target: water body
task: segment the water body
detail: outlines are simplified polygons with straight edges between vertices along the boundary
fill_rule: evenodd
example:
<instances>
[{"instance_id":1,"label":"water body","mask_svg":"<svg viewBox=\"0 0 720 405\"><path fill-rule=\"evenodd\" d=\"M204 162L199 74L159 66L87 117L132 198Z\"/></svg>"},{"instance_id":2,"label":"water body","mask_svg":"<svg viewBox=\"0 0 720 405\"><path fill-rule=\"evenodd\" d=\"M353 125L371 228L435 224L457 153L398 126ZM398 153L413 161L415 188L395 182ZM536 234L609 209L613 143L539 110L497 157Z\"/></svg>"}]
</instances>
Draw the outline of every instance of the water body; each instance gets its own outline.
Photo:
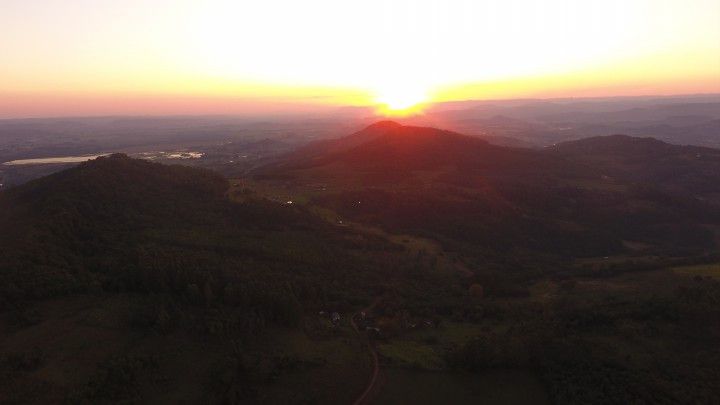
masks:
<instances>
[{"instance_id":1,"label":"water body","mask_svg":"<svg viewBox=\"0 0 720 405\"><path fill-rule=\"evenodd\" d=\"M109 154L95 154L97 155L79 156L49 157L43 158L23 159L10 161L3 163L3 165L10 166L29 165L52 164L58 164L79 163L95 159L99 157L111 155ZM161 159L198 159L203 157L204 153L200 152L190 151L186 152L182 151L180 152L146 152L137 154L136 156L141 158L150 160Z\"/></svg>"},{"instance_id":2,"label":"water body","mask_svg":"<svg viewBox=\"0 0 720 405\"><path fill-rule=\"evenodd\" d=\"M48 164L79 163L95 159L102 156L106 156L109 154L97 154L99 155L79 156L51 157L44 158L24 159L9 161L2 164L8 166L25 165Z\"/></svg>"},{"instance_id":3,"label":"water body","mask_svg":"<svg viewBox=\"0 0 720 405\"><path fill-rule=\"evenodd\" d=\"M198 159L204 157L205 154L202 152L188 151L168 152L162 151L157 152L143 152L136 155L138 157L144 159L152 160L161 159Z\"/></svg>"}]
</instances>

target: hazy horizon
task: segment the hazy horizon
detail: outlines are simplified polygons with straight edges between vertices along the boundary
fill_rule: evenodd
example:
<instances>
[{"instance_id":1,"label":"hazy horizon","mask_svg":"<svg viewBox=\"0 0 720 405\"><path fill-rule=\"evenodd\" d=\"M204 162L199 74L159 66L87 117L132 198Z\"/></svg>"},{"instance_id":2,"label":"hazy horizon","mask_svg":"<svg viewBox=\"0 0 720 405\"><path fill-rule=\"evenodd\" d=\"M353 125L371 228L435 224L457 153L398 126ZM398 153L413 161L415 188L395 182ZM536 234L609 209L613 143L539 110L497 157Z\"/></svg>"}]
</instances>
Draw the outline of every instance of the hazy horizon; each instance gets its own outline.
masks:
<instances>
[{"instance_id":1,"label":"hazy horizon","mask_svg":"<svg viewBox=\"0 0 720 405\"><path fill-rule=\"evenodd\" d=\"M153 103L154 109L142 104L126 104L127 109L117 109L107 110L103 108L76 113L72 105L66 109L61 107L47 114L12 115L13 108L0 108L0 120L82 118L125 117L156 118L171 117L222 117L255 118L259 119L284 117L291 118L296 116L303 117L323 116L340 111L366 111L369 117L385 118L400 120L408 116L401 114L386 113L378 111L375 105L353 105L289 102L270 102L242 100L229 101L219 109L217 102L202 106L184 102L187 99L162 97L163 103ZM413 112L410 116L424 115L426 111L458 104L475 104L531 102L562 102L566 101L589 102L607 100L654 100L691 98L698 99L720 97L720 92L709 92L705 93L651 94L600 96L533 97L474 99L462 99L425 103L422 111ZM5 107L1 100L0 107Z\"/></svg>"},{"instance_id":2,"label":"hazy horizon","mask_svg":"<svg viewBox=\"0 0 720 405\"><path fill-rule=\"evenodd\" d=\"M284 1L239 4L223 0L204 2L155 0L149 1L42 2L9 0L0 18L6 38L0 43L0 117L120 115L216 114L309 112L334 106L360 106L373 108L386 115L408 114L427 104L446 101L495 99L703 94L720 93L720 3L708 0L618 1L598 3L556 0L539 3L522 0L482 3L460 0L450 2L336 2L320 0L299 3Z\"/></svg>"}]
</instances>

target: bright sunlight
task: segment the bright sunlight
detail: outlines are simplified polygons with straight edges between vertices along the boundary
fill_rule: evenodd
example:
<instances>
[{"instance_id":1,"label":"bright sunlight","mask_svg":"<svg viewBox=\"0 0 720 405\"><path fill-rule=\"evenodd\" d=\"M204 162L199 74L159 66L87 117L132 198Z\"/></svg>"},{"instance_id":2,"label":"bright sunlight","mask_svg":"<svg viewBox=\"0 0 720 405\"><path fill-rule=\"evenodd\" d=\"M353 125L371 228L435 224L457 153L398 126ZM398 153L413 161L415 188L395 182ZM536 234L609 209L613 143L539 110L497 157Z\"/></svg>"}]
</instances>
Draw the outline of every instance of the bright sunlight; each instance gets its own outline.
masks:
<instances>
[{"instance_id":1,"label":"bright sunlight","mask_svg":"<svg viewBox=\"0 0 720 405\"><path fill-rule=\"evenodd\" d=\"M375 100L379 107L379 112L385 115L401 116L414 114L420 112L423 103L427 102L429 98L427 91L415 86L393 86L386 89L382 89L378 91Z\"/></svg>"}]
</instances>

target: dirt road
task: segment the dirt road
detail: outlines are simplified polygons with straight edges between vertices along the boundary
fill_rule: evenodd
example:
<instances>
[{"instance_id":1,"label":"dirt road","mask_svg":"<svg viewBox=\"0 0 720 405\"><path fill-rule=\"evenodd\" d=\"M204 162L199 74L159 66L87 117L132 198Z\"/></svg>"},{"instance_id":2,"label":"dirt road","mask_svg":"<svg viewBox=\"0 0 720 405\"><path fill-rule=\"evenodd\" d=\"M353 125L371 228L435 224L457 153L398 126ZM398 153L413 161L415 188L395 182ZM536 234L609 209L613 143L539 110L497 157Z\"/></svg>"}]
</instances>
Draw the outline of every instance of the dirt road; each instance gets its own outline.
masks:
<instances>
[{"instance_id":1,"label":"dirt road","mask_svg":"<svg viewBox=\"0 0 720 405\"><path fill-rule=\"evenodd\" d=\"M366 339L367 343L367 346L373 360L373 370L368 385L362 394L354 401L353 405L361 405L366 404L369 399L370 395L376 387L377 382L380 369L378 355L373 342L366 334L364 330L361 331L356 322L356 317L360 317L360 313L356 313L351 318L351 322L352 326L362 339ZM369 307L361 311L367 313L380 301L377 298Z\"/></svg>"}]
</instances>

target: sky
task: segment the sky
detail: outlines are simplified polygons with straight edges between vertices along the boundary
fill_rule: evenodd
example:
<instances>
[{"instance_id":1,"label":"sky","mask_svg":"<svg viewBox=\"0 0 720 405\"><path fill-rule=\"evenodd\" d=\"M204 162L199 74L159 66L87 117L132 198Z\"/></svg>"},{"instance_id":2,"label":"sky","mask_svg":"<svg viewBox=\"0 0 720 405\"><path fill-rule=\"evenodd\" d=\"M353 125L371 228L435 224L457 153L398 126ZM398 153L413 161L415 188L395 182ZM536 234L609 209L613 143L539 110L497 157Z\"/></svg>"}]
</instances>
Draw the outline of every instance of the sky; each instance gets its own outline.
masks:
<instances>
[{"instance_id":1,"label":"sky","mask_svg":"<svg viewBox=\"0 0 720 405\"><path fill-rule=\"evenodd\" d=\"M313 106L342 105L375 106L386 111L409 109L418 104L452 100L720 93L720 0L400 0L252 0L120 0L0 0L0 117L130 114L216 114L312 110Z\"/></svg>"}]
</instances>

